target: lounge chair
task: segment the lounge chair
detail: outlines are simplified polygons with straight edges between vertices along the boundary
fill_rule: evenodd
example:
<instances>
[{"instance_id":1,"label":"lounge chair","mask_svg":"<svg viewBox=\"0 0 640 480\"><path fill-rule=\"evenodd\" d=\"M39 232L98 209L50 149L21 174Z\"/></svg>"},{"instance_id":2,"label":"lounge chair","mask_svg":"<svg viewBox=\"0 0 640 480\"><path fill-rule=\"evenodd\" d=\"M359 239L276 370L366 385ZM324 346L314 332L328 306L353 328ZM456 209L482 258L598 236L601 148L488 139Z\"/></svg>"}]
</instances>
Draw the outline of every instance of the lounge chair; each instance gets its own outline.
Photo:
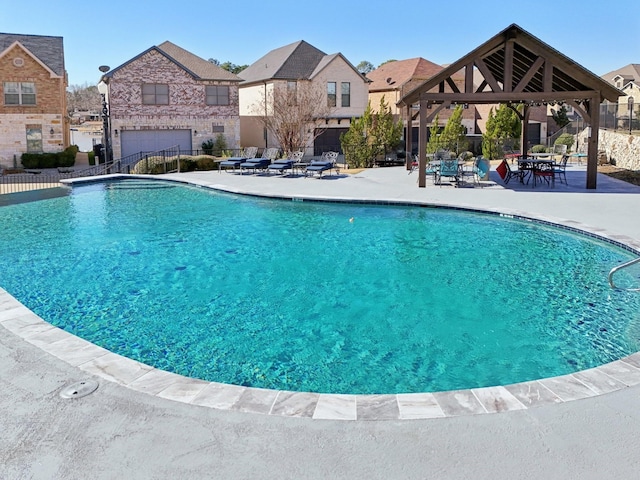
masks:
<instances>
[{"instance_id":1,"label":"lounge chair","mask_svg":"<svg viewBox=\"0 0 640 480\"><path fill-rule=\"evenodd\" d=\"M339 152L323 152L321 160L312 161L305 169L305 176L311 175L312 176L317 172L320 178L324 172L334 170L338 173L339 171L335 164Z\"/></svg>"},{"instance_id":2,"label":"lounge chair","mask_svg":"<svg viewBox=\"0 0 640 480\"><path fill-rule=\"evenodd\" d=\"M223 161L219 163L219 170L225 169L226 171L230 166L234 171L238 168L240 168L240 165L247 160L253 158L257 155L258 147L248 147L243 150L241 155L237 157L230 157Z\"/></svg>"},{"instance_id":3,"label":"lounge chair","mask_svg":"<svg viewBox=\"0 0 640 480\"><path fill-rule=\"evenodd\" d=\"M300 163L304 153L302 151L290 153L287 158L279 159L272 162L267 168L268 171L274 171L278 173L283 174L288 170L293 171L296 166L296 164Z\"/></svg>"},{"instance_id":4,"label":"lounge chair","mask_svg":"<svg viewBox=\"0 0 640 480\"><path fill-rule=\"evenodd\" d=\"M258 170L266 170L267 168L275 158L278 154L279 148L268 148L264 150L262 157L258 158L253 158L247 159L243 162L241 162L239 166L242 174L245 172L243 171L252 170L254 174Z\"/></svg>"}]
</instances>

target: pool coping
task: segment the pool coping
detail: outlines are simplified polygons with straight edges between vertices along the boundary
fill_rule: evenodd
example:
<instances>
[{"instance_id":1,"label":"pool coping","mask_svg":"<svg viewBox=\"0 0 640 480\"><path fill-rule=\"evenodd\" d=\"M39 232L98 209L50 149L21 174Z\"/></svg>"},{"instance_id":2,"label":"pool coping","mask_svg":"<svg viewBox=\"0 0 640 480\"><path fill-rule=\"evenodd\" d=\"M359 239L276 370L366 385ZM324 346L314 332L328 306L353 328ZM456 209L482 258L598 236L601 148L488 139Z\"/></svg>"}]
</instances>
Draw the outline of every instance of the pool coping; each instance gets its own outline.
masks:
<instances>
[{"instance_id":1,"label":"pool coping","mask_svg":"<svg viewBox=\"0 0 640 480\"><path fill-rule=\"evenodd\" d=\"M565 375L507 385L440 392L369 395L329 394L263 389L204 381L161 370L106 350L46 322L0 287L0 325L25 341L85 372L136 391L179 402L223 410L270 415L328 420L363 421L429 419L522 410L597 396L640 384L640 352L594 368ZM272 195L250 193L220 185L203 184L202 182L162 178L161 180L208 188L229 193L298 201L320 201L449 208L494 214L556 226L591 236L640 254L640 242L626 236L610 234L603 229L591 227L574 221L530 214L517 210L498 208L476 208L472 206L422 201L406 201L336 197ZM152 176L114 174L106 179L130 178L159 179ZM103 183L103 176L99 182L94 179L75 179L64 183Z\"/></svg>"}]
</instances>

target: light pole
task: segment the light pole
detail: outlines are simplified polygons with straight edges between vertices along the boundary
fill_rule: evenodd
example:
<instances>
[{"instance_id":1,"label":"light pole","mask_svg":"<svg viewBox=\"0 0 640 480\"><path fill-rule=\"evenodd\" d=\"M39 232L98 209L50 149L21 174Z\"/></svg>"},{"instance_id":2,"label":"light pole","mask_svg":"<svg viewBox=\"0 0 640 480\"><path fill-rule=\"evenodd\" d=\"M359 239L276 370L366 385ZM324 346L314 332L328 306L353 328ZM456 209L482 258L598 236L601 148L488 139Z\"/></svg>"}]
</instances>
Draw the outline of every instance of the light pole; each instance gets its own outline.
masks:
<instances>
[{"instance_id":1,"label":"light pole","mask_svg":"<svg viewBox=\"0 0 640 480\"><path fill-rule=\"evenodd\" d=\"M110 135L110 120L108 98L107 99L108 90L108 86L102 78L97 87L102 99L102 113L103 125L104 147L104 151L105 163L109 163L112 161ZM110 67L104 65L99 67L99 70L103 73L110 71Z\"/></svg>"},{"instance_id":2,"label":"light pole","mask_svg":"<svg viewBox=\"0 0 640 480\"><path fill-rule=\"evenodd\" d=\"M629 133L631 136L632 132L633 113L634 97L630 96L629 96L628 100L628 104L629 124Z\"/></svg>"}]
</instances>

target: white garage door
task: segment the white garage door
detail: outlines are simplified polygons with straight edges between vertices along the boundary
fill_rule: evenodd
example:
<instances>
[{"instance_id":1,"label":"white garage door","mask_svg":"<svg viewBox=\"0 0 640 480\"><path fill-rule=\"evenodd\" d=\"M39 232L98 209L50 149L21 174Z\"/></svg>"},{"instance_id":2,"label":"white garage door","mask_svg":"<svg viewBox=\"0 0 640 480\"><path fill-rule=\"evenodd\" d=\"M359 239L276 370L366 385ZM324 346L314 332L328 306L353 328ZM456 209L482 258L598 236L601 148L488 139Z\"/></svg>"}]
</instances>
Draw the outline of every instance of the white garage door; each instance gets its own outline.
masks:
<instances>
[{"instance_id":1,"label":"white garage door","mask_svg":"<svg viewBox=\"0 0 640 480\"><path fill-rule=\"evenodd\" d=\"M181 150L192 150L192 145L191 140L192 138L190 130L125 130L121 132L122 158L134 154L141 152L152 152L179 145Z\"/></svg>"}]
</instances>

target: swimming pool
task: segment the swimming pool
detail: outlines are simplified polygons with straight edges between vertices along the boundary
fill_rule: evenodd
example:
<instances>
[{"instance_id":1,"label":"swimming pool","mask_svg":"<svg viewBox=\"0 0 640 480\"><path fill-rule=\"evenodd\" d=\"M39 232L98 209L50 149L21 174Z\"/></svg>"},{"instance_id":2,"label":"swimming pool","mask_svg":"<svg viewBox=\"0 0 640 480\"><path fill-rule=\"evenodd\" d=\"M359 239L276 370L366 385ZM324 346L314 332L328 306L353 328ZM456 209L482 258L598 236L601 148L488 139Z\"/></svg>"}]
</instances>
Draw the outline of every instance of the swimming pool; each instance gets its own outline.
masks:
<instances>
[{"instance_id":1,"label":"swimming pool","mask_svg":"<svg viewBox=\"0 0 640 480\"><path fill-rule=\"evenodd\" d=\"M609 289L605 277L611 266L631 258L631 253L596 240L526 221L441 209L281 201L228 195L161 182L125 181L76 187L70 196L0 208L0 285L49 322L101 346L159 368L208 380L274 389L342 393L387 393L436 391L510 383L567 373L604 363L638 350L638 297Z\"/></svg>"}]
</instances>

